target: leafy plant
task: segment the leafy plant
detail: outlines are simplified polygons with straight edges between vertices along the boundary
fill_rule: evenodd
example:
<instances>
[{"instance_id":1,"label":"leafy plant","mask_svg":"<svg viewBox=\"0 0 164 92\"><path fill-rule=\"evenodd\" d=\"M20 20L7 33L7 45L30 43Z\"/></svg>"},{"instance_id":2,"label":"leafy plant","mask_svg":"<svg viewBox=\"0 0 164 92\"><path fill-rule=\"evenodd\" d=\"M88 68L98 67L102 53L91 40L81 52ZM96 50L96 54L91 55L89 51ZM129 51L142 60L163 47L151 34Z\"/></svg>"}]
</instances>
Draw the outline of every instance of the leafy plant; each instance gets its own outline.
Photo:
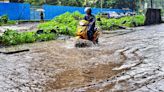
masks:
<instances>
[{"instance_id":1,"label":"leafy plant","mask_svg":"<svg viewBox=\"0 0 164 92\"><path fill-rule=\"evenodd\" d=\"M15 45L25 43L32 43L38 41L45 41L52 40L57 38L57 34L48 32L49 33L38 34L35 32L26 32L18 33L17 31L13 30L7 30L0 38L0 40L1 44L9 46L10 45Z\"/></svg>"},{"instance_id":2,"label":"leafy plant","mask_svg":"<svg viewBox=\"0 0 164 92\"><path fill-rule=\"evenodd\" d=\"M16 21L10 20L6 23L9 25L17 24L16 23Z\"/></svg>"},{"instance_id":3,"label":"leafy plant","mask_svg":"<svg viewBox=\"0 0 164 92\"><path fill-rule=\"evenodd\" d=\"M0 17L0 26L5 25L17 24L16 23L16 21L9 20L7 15L4 15Z\"/></svg>"},{"instance_id":4,"label":"leafy plant","mask_svg":"<svg viewBox=\"0 0 164 92\"><path fill-rule=\"evenodd\" d=\"M51 33L43 33L45 34L41 34L37 35L36 39L39 41L46 41L56 39L56 36L58 35Z\"/></svg>"},{"instance_id":5,"label":"leafy plant","mask_svg":"<svg viewBox=\"0 0 164 92\"><path fill-rule=\"evenodd\" d=\"M112 26L112 29L118 29L118 26L113 26L116 25L130 27L140 26L144 25L145 17L142 15L137 15L135 16L128 16L117 19L113 18L110 19L106 18L102 18L101 21L97 21L97 25L99 26L104 30L110 30Z\"/></svg>"},{"instance_id":6,"label":"leafy plant","mask_svg":"<svg viewBox=\"0 0 164 92\"><path fill-rule=\"evenodd\" d=\"M56 17L50 21L45 23L39 24L38 28L41 29L45 30L43 31L48 31L53 30L51 29L57 30L58 33L68 35L74 36L76 31L77 26L80 19L81 20L83 17L83 15L78 12L71 13L67 12L61 15Z\"/></svg>"},{"instance_id":7,"label":"leafy plant","mask_svg":"<svg viewBox=\"0 0 164 92\"><path fill-rule=\"evenodd\" d=\"M7 24L8 20L8 16L7 15L3 15L2 17L1 15L1 21L2 23Z\"/></svg>"},{"instance_id":8,"label":"leafy plant","mask_svg":"<svg viewBox=\"0 0 164 92\"><path fill-rule=\"evenodd\" d=\"M161 10L161 15L164 16L164 9Z\"/></svg>"}]
</instances>

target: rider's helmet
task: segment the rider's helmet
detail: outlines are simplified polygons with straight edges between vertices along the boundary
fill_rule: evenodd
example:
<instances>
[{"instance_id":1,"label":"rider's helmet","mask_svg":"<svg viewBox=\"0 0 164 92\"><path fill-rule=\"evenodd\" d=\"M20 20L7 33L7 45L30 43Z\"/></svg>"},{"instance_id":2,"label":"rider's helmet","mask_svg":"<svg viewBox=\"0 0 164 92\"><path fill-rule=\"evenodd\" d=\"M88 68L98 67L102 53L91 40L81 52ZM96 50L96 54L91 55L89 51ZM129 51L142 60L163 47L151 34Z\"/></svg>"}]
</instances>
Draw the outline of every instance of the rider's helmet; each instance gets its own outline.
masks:
<instances>
[{"instance_id":1,"label":"rider's helmet","mask_svg":"<svg viewBox=\"0 0 164 92\"><path fill-rule=\"evenodd\" d=\"M92 10L91 7L86 7L84 11L88 14L91 14Z\"/></svg>"}]
</instances>

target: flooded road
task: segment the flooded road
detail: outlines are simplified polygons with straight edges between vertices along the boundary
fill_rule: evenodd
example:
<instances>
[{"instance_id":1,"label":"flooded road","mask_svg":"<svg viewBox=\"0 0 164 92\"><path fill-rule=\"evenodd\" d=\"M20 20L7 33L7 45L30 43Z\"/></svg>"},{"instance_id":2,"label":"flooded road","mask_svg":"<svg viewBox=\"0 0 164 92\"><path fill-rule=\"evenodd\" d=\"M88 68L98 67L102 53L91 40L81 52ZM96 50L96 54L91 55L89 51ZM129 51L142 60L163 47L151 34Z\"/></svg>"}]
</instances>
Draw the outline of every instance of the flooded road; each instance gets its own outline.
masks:
<instances>
[{"instance_id":1,"label":"flooded road","mask_svg":"<svg viewBox=\"0 0 164 92\"><path fill-rule=\"evenodd\" d=\"M19 32L32 31L36 31L37 29L37 25L40 23L38 22L35 22L31 23L24 23L12 25L4 26L0 26L0 33L2 33L6 31L8 29L13 30L17 30Z\"/></svg>"},{"instance_id":2,"label":"flooded road","mask_svg":"<svg viewBox=\"0 0 164 92\"><path fill-rule=\"evenodd\" d=\"M0 54L0 92L164 92L164 48L164 23L159 25L135 28L136 31L121 34L117 32L113 34L102 34L100 38L100 43L96 46L85 48L74 48L75 39L73 38L66 40L67 41L61 40L53 41L38 43L22 45L6 48L1 48L0 51L11 51L19 49L30 49L30 51L26 52L9 55Z\"/></svg>"}]
</instances>

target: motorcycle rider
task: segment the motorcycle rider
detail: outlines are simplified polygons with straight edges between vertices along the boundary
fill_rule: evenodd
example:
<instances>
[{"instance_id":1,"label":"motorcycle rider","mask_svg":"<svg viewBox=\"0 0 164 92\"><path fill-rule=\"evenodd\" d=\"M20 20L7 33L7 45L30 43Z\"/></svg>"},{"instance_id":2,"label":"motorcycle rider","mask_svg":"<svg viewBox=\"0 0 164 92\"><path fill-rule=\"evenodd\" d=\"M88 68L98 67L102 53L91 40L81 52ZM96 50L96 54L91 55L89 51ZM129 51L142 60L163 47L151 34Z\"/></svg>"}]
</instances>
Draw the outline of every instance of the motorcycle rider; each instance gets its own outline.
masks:
<instances>
[{"instance_id":1,"label":"motorcycle rider","mask_svg":"<svg viewBox=\"0 0 164 92\"><path fill-rule=\"evenodd\" d=\"M89 25L87 34L88 36L88 40L92 41L93 40L93 36L94 32L96 19L94 15L92 15L92 9L90 7L86 7L84 11L85 11L86 15L85 14L84 20L88 21L89 23L88 27Z\"/></svg>"}]
</instances>

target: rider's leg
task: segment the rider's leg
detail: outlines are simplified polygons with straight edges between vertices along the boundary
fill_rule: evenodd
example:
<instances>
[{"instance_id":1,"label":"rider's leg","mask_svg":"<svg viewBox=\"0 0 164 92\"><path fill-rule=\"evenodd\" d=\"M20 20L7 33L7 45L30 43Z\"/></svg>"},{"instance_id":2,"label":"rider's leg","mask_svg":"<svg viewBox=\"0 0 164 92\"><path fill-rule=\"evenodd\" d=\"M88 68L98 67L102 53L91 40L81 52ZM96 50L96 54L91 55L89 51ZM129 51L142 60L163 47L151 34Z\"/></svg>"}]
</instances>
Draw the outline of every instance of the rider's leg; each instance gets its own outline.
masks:
<instances>
[{"instance_id":1,"label":"rider's leg","mask_svg":"<svg viewBox=\"0 0 164 92\"><path fill-rule=\"evenodd\" d=\"M92 25L90 25L88 29L87 36L88 34L88 40L92 41L93 39L93 33L94 29Z\"/></svg>"}]
</instances>

